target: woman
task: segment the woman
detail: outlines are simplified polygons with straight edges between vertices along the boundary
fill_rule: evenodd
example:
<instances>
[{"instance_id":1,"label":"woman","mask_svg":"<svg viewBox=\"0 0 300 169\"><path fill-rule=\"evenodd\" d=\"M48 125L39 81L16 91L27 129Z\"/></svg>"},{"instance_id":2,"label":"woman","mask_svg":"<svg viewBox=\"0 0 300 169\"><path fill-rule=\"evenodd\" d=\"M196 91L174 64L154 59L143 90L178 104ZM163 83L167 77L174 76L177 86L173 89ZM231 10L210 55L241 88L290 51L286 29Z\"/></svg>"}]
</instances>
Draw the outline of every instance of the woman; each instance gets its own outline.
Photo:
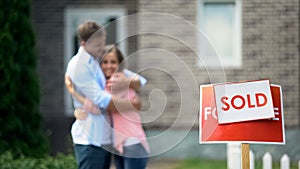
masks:
<instances>
[{"instance_id":1,"label":"woman","mask_svg":"<svg viewBox=\"0 0 300 169\"><path fill-rule=\"evenodd\" d=\"M149 150L149 146L147 142L145 133L142 127L141 118L138 112L136 111L125 112L121 110L118 112L110 112L113 122L114 133L113 135L114 141L114 146L118 153L115 156L116 165L117 169L142 169L146 168ZM118 96L123 98L128 97L129 99L137 97L136 92L132 89L128 87L124 87L123 89L118 89L114 90L110 84L110 79L114 77L114 73L118 71L126 74L128 70L120 68L120 64L123 62L124 58L122 54L119 49L115 46L109 45L111 46L106 46L106 54L103 58L100 64L102 70L107 80L106 90L111 93ZM76 92L73 88L72 82L68 78L66 81L66 85L70 93L80 101L83 105L83 109L87 111L95 114L99 114L100 112L99 108L95 105L88 99ZM80 109L76 109L74 113L76 118L81 119L85 119L88 113L79 113Z\"/></svg>"}]
</instances>

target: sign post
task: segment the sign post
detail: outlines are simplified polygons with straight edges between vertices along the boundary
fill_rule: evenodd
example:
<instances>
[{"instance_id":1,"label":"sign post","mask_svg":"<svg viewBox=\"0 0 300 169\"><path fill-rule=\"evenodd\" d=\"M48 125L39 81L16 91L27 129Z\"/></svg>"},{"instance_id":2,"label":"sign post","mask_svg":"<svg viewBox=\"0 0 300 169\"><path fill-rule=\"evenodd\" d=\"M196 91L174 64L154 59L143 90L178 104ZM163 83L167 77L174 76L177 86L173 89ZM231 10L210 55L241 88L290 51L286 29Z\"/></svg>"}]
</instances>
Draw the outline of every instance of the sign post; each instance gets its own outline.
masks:
<instances>
[{"instance_id":1,"label":"sign post","mask_svg":"<svg viewBox=\"0 0 300 169\"><path fill-rule=\"evenodd\" d=\"M242 143L241 146L242 151L241 155L242 153L242 159L241 157L242 161L242 169L250 169L250 147L248 143Z\"/></svg>"}]
</instances>

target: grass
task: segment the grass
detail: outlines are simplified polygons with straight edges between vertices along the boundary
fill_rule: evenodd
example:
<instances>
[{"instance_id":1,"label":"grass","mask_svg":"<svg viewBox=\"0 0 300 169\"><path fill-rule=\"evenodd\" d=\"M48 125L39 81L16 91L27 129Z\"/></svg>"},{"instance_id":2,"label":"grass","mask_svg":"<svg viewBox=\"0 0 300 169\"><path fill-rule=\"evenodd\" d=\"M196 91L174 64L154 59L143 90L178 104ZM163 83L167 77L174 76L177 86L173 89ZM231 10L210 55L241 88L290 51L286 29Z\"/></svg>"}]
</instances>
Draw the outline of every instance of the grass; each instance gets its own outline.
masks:
<instances>
[{"instance_id":1,"label":"grass","mask_svg":"<svg viewBox=\"0 0 300 169\"><path fill-rule=\"evenodd\" d=\"M66 155L62 154L59 154L55 156L49 156L41 158L21 157L15 158L12 153L8 152L0 155L0 169L76 169L77 167L75 159L73 154ZM168 169L227 169L227 164L226 160L211 160L197 159L175 160L165 160L159 159L161 160L150 160L147 169L161 169L159 168ZM262 169L263 164L261 160L255 160L255 169ZM273 169L280 169L280 162L276 160L273 164ZM291 162L290 169L298 169L298 165L297 162ZM114 164L112 164L112 169L115 169Z\"/></svg>"},{"instance_id":2,"label":"grass","mask_svg":"<svg viewBox=\"0 0 300 169\"><path fill-rule=\"evenodd\" d=\"M227 163L226 161L208 160L192 159L188 159L190 160L185 160L179 163L174 169L227 169ZM255 160L255 169L262 169L263 167L262 161ZM278 160L277 162L273 162L272 169L280 169L280 163ZM297 162L291 162L290 167L290 169L298 169L298 165Z\"/></svg>"},{"instance_id":3,"label":"grass","mask_svg":"<svg viewBox=\"0 0 300 169\"><path fill-rule=\"evenodd\" d=\"M255 161L255 169L262 169L263 167L262 161ZM273 161L272 168L273 169L280 169L280 162L278 161L274 162ZM290 169L298 169L298 165L297 162L291 162L290 165Z\"/></svg>"},{"instance_id":4,"label":"grass","mask_svg":"<svg viewBox=\"0 0 300 169\"><path fill-rule=\"evenodd\" d=\"M226 161L216 161L204 160L192 159L188 159L190 160L185 160L179 163L179 165L175 168L173 169L200 169L198 168L205 169L227 169L227 166Z\"/></svg>"}]
</instances>

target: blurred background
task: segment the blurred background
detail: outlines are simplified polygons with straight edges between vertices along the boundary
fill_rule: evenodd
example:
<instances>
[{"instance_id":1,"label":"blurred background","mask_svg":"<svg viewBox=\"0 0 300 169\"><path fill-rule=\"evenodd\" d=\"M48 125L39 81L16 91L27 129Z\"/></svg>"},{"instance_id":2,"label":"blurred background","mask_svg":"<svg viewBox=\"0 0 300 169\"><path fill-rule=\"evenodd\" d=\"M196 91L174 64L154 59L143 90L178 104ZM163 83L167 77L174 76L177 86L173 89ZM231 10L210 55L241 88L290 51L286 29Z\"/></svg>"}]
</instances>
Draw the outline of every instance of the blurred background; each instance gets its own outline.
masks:
<instances>
[{"instance_id":1,"label":"blurred background","mask_svg":"<svg viewBox=\"0 0 300 169\"><path fill-rule=\"evenodd\" d=\"M48 151L52 155L59 153L73 153L70 132L71 125L74 121L72 104L64 84L64 76L66 65L71 57L77 52L78 44L76 29L79 24L87 20L94 20L100 24L105 25L108 35L107 44L117 44L126 55L149 48L157 48L166 50L179 57L190 69L199 85L212 83L211 78L216 82L232 82L248 80L269 79L272 84L277 84L282 86L286 133L286 145L282 146L268 145L251 145L251 149L255 154L257 159L261 159L265 152L270 152L275 160L279 160L284 153L288 154L292 161L300 161L300 149L299 142L300 138L299 87L299 55L300 51L299 42L299 0L187 0L108 0L35 0L21 2L14 0L10 2L0 2L3 25L3 30L14 30L10 38L3 35L0 40L11 43L0 47L1 59L1 71L6 82L0 90L4 93L10 92L3 87L15 81L15 88L22 86L22 91L33 97L34 103L26 102L31 97L17 98L7 101L2 98L1 109L5 113L1 115L2 125L11 126L6 133L14 134L20 138L26 137L14 131L14 127L19 125L24 130L24 120L26 115L19 116L15 111L22 112L27 106L15 110L11 104L17 104L24 101L24 105L35 105L35 112L40 112L41 130L48 145ZM181 100L181 91L175 79L167 72L155 69L143 70L144 67L165 67L173 73L179 73L183 76L191 76L181 71L176 64L171 61L167 64L162 61L164 56L152 56L148 53L136 55L128 60L128 68L139 73L148 79L148 83L140 92L144 110L148 109L150 105L148 95L155 89L159 89L164 92L167 102L164 111L155 120L151 120L156 113L142 113L143 121L151 121L143 124L148 135L158 135L171 126L178 116ZM169 151L155 158L173 160L186 159L227 160L226 144L209 145L199 145L198 123L196 118L195 123L185 139ZM218 53L220 64L208 59L204 67L195 51L181 41L188 41L194 44L193 48L205 53L205 47L200 43L196 32L190 32L185 25L174 25L170 28L168 24L172 24L172 20L167 20L163 22L154 16L147 19L130 19L125 22L112 22L121 17L142 12L154 12L171 14L181 18L193 25L206 35ZM4 64L17 64L19 60L21 64L33 63L31 70L36 73L36 80L24 79L22 69L15 69L21 71L19 76L15 77L15 72L8 76ZM132 29L145 29L152 27L169 32L180 39L151 33L132 36L122 39ZM21 62L27 51L13 52L24 43L32 44L24 48L33 47L28 53L34 53L36 61ZM191 125L190 117L194 117L198 112L184 112L186 117L179 121L182 126ZM32 34L28 39L34 39L35 43L17 40ZM6 121L14 117L20 118L20 122L11 124ZM10 149L10 143L4 140L9 138L4 136L2 131L2 143ZM31 90L25 88L27 84L34 83L38 86ZM15 47L9 50L13 55L12 59L7 52L8 45ZM200 93L196 93L190 99L198 99ZM22 24L26 17L17 19L19 15L26 16L28 21ZM34 89L40 89L40 94L34 94ZM179 126L178 132L174 131L174 136L182 131ZM23 27L32 24L29 31ZM14 112L15 116L9 117L9 112ZM12 151L19 150L17 145ZM200 107L191 103L191 107ZM47 147L43 145L33 144L37 146ZM12 21L8 27L7 21ZM22 14L16 14L17 10ZM7 149L3 147L2 152Z\"/></svg>"}]
</instances>

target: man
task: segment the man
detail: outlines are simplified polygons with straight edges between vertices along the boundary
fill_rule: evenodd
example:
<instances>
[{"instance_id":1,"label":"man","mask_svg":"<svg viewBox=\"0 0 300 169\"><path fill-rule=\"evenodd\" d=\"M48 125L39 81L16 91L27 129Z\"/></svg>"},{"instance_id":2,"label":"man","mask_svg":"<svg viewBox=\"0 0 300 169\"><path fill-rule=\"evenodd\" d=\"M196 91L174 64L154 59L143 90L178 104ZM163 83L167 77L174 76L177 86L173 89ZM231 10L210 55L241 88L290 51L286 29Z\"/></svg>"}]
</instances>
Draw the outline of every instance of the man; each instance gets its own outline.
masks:
<instances>
[{"instance_id":1,"label":"man","mask_svg":"<svg viewBox=\"0 0 300 169\"><path fill-rule=\"evenodd\" d=\"M77 54L69 61L67 68L66 75L70 77L74 84L76 90L84 96L88 98L102 110L102 114L89 114L86 120L76 120L72 126L71 132L73 140L76 158L78 165L80 169L109 169L111 155L108 149L112 143L111 135L112 133L110 120L109 116L106 112L106 110L115 111L117 108L122 110L139 109L140 103L138 99L129 100L120 98L112 95L104 91L106 83L106 80L102 71L99 65L99 61L102 59L106 38L106 31L94 22L87 22L78 26L78 35L80 39L80 47ZM130 75L136 77L131 80L122 74L116 73L116 78L112 81L110 81L110 85L115 89L128 86L137 89L147 82L144 78L133 73ZM75 108L82 107L79 101L73 98L73 103Z\"/></svg>"}]
</instances>

